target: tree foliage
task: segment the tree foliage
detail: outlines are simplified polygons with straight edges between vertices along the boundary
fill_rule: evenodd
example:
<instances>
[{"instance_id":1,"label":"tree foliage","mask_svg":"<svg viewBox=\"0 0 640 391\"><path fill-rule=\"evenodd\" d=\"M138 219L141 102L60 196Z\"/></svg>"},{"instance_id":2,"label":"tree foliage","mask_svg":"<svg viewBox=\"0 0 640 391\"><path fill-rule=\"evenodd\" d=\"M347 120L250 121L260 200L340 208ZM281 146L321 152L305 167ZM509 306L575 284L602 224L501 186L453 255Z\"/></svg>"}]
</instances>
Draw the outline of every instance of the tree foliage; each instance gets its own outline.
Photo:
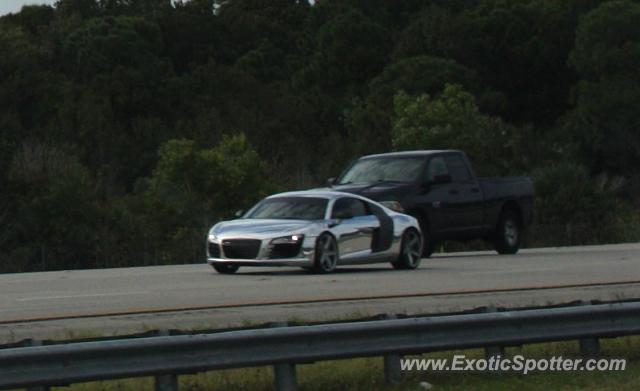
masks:
<instances>
[{"instance_id":1,"label":"tree foliage","mask_svg":"<svg viewBox=\"0 0 640 391\"><path fill-rule=\"evenodd\" d=\"M588 157L591 169L595 171L606 170L630 175L635 173L635 167L640 160L640 120L637 114L640 91L640 27L636 21L640 14L640 4L630 1L615 1L604 3L583 17L576 32L576 46L570 54L570 62L582 77L576 88L576 108L566 116L566 127L578 144L584 155Z\"/></svg>"},{"instance_id":2,"label":"tree foliage","mask_svg":"<svg viewBox=\"0 0 640 391\"><path fill-rule=\"evenodd\" d=\"M397 150L418 149L463 149L474 161L475 168L481 173L495 175L508 173L523 167L518 154L522 135L516 128L505 123L501 119L483 114L479 111L474 96L457 85L447 84L441 94L435 99L425 94L413 98L402 91L394 98L395 118L391 133L393 147ZM494 156L500 156L504 159L498 160Z\"/></svg>"},{"instance_id":3,"label":"tree foliage","mask_svg":"<svg viewBox=\"0 0 640 391\"><path fill-rule=\"evenodd\" d=\"M138 192L142 200L148 235L154 235L145 239L153 243L161 243L156 261L164 263L179 262L192 262L198 259L201 253L203 234L213 223L229 216L231 211L241 209L256 202L261 196L265 196L271 188L265 179L263 165L256 152L248 145L246 137L241 134L233 137L225 136L216 148L198 149L192 140L182 139L169 140L160 147L158 164L150 178L142 180L138 185Z\"/></svg>"},{"instance_id":4,"label":"tree foliage","mask_svg":"<svg viewBox=\"0 0 640 391\"><path fill-rule=\"evenodd\" d=\"M202 256L202 241L208 225L274 190L319 186L359 155L396 149L455 148L467 150L482 173L533 173L540 183L537 220L542 224L563 225L590 222L588 211L614 201L632 208L639 205L640 176L634 170L640 163L637 103L640 99L640 4L632 0L479 0L365 0L189 0L58 0L54 6L26 6L20 12L0 17L0 241L0 272L198 261ZM555 192L577 192L582 201L571 205L571 198ZM599 178L616 178L605 192ZM619 221L611 215L597 215L601 221Z\"/></svg>"}]
</instances>

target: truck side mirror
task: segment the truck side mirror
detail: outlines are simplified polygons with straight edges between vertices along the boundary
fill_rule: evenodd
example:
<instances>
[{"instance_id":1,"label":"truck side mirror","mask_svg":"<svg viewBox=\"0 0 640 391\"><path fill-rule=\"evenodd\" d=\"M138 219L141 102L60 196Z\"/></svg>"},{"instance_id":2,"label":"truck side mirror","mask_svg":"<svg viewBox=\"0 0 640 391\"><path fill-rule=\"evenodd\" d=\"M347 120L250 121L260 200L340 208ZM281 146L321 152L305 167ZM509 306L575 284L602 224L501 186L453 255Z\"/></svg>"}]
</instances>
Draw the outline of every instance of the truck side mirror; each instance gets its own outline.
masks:
<instances>
[{"instance_id":1,"label":"truck side mirror","mask_svg":"<svg viewBox=\"0 0 640 391\"><path fill-rule=\"evenodd\" d=\"M335 184L336 179L335 177L331 177L327 179L327 186L329 187L333 187L334 183Z\"/></svg>"},{"instance_id":2,"label":"truck side mirror","mask_svg":"<svg viewBox=\"0 0 640 391\"><path fill-rule=\"evenodd\" d=\"M244 213L244 211L242 210L237 210L234 214L234 216L238 218L239 218L240 216L241 218Z\"/></svg>"}]
</instances>

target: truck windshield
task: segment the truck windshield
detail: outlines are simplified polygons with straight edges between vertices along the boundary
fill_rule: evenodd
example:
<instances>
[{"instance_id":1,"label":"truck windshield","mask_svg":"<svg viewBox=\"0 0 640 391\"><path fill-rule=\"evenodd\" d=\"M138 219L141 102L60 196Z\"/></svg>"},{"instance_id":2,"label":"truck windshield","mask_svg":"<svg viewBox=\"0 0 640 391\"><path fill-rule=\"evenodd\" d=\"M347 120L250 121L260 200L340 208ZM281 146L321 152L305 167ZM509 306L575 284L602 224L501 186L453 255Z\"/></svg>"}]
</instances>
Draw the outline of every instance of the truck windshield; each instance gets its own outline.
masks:
<instances>
[{"instance_id":1,"label":"truck windshield","mask_svg":"<svg viewBox=\"0 0 640 391\"><path fill-rule=\"evenodd\" d=\"M421 157L388 157L384 158L370 158L357 161L350 169L339 178L337 184L388 182L413 182L419 177L424 168L425 158Z\"/></svg>"},{"instance_id":2,"label":"truck windshield","mask_svg":"<svg viewBox=\"0 0 640 391\"><path fill-rule=\"evenodd\" d=\"M324 219L327 206L328 200L324 198L304 197L278 197L276 198L269 198L264 200L259 203L246 214L243 218L256 219L282 219L305 220L317 220Z\"/></svg>"}]
</instances>

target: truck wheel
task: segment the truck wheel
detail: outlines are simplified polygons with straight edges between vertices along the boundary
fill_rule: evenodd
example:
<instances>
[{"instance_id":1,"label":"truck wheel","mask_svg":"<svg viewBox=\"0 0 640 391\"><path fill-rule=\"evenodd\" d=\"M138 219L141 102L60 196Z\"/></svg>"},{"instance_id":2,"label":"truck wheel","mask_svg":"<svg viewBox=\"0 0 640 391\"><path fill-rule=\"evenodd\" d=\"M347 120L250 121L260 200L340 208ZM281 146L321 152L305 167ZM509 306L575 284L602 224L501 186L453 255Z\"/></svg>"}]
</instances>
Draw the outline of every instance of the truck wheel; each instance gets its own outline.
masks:
<instances>
[{"instance_id":1,"label":"truck wheel","mask_svg":"<svg viewBox=\"0 0 640 391\"><path fill-rule=\"evenodd\" d=\"M414 269L418 267L421 261L421 238L418 232L413 229L407 229L403 235L398 259L394 262L392 262L392 266L396 269Z\"/></svg>"},{"instance_id":2,"label":"truck wheel","mask_svg":"<svg viewBox=\"0 0 640 391\"><path fill-rule=\"evenodd\" d=\"M499 254L515 254L519 249L521 237L521 230L519 221L516 214L511 211L504 211L502 214L496 229L494 240L494 247Z\"/></svg>"},{"instance_id":3,"label":"truck wheel","mask_svg":"<svg viewBox=\"0 0 640 391\"><path fill-rule=\"evenodd\" d=\"M423 241L424 243L422 252L422 256L426 258L427 258L431 257L437 247L437 243L434 241L423 237Z\"/></svg>"},{"instance_id":4,"label":"truck wheel","mask_svg":"<svg viewBox=\"0 0 640 391\"><path fill-rule=\"evenodd\" d=\"M223 274L233 274L238 271L239 267L238 265L230 264L215 264L215 262L212 266L218 273Z\"/></svg>"}]
</instances>

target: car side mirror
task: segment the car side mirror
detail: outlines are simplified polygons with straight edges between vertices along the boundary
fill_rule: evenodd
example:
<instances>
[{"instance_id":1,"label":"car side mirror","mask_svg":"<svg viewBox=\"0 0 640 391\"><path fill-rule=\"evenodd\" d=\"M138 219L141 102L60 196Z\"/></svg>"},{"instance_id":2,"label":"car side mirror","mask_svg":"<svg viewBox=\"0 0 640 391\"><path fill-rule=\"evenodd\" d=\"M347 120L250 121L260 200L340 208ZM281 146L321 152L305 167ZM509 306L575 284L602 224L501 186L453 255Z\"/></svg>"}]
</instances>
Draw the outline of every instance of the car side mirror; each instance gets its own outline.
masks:
<instances>
[{"instance_id":1,"label":"car side mirror","mask_svg":"<svg viewBox=\"0 0 640 391\"><path fill-rule=\"evenodd\" d=\"M335 177L331 177L327 179L327 186L329 187L333 187L334 183L335 184L336 179Z\"/></svg>"},{"instance_id":2,"label":"car side mirror","mask_svg":"<svg viewBox=\"0 0 640 391\"><path fill-rule=\"evenodd\" d=\"M243 216L244 212L243 210L237 210L234 214L235 217L239 217L238 218Z\"/></svg>"},{"instance_id":3,"label":"car side mirror","mask_svg":"<svg viewBox=\"0 0 640 391\"><path fill-rule=\"evenodd\" d=\"M334 219L336 218L329 220L327 226L328 224L328 228L332 228L341 224L342 222L342 220L340 219Z\"/></svg>"}]
</instances>

